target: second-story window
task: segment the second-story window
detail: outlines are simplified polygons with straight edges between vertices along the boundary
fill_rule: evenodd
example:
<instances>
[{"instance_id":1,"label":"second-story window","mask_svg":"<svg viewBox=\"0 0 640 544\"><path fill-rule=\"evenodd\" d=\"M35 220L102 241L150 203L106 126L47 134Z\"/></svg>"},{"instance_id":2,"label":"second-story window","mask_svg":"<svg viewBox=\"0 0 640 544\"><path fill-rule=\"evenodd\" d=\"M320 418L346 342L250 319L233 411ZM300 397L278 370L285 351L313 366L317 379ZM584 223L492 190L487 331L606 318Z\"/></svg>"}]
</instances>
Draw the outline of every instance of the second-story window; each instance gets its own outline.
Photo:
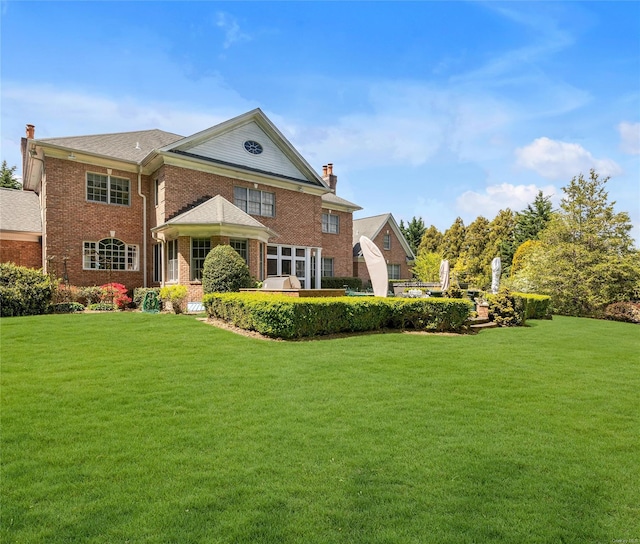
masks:
<instances>
[{"instance_id":1,"label":"second-story window","mask_svg":"<svg viewBox=\"0 0 640 544\"><path fill-rule=\"evenodd\" d=\"M339 234L339 216L326 213L322 213L322 232L327 233Z\"/></svg>"},{"instance_id":2,"label":"second-story window","mask_svg":"<svg viewBox=\"0 0 640 544\"><path fill-rule=\"evenodd\" d=\"M130 201L130 180L126 178L122 178L114 176L92 173L87 173L86 193L86 197L88 201L122 205L129 205Z\"/></svg>"},{"instance_id":3,"label":"second-story window","mask_svg":"<svg viewBox=\"0 0 640 544\"><path fill-rule=\"evenodd\" d=\"M234 203L237 207L250 214L271 217L275 216L275 193L240 187L234 187Z\"/></svg>"},{"instance_id":4,"label":"second-story window","mask_svg":"<svg viewBox=\"0 0 640 544\"><path fill-rule=\"evenodd\" d=\"M387 233L388 234L384 234L383 245L383 249L386 250L390 250L391 248L391 235Z\"/></svg>"}]
</instances>

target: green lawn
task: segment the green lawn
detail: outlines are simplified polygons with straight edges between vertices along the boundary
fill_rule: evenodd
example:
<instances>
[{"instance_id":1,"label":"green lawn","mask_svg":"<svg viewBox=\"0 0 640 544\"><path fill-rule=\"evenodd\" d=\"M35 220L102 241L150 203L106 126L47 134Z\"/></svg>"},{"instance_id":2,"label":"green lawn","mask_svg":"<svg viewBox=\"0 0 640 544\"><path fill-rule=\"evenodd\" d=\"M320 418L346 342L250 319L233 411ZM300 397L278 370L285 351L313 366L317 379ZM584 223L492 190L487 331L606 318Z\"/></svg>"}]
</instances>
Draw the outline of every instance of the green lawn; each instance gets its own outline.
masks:
<instances>
[{"instance_id":1,"label":"green lawn","mask_svg":"<svg viewBox=\"0 0 640 544\"><path fill-rule=\"evenodd\" d=\"M640 328L630 324L568 318L531 322L527 328L486 330L477 335L445 336L389 333L305 342L271 342L241 337L184 316L123 313L6 318L1 321L1 541L25 543L486 543L605 543L640 540Z\"/></svg>"}]
</instances>

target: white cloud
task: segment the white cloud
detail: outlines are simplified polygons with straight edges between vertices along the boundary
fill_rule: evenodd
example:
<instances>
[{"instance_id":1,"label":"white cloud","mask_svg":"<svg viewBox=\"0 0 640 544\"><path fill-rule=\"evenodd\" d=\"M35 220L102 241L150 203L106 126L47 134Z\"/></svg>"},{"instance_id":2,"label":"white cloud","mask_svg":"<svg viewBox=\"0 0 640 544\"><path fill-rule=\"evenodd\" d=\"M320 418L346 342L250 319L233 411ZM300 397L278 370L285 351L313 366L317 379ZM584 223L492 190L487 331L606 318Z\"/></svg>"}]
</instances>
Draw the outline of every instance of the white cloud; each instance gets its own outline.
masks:
<instances>
[{"instance_id":1,"label":"white cloud","mask_svg":"<svg viewBox=\"0 0 640 544\"><path fill-rule=\"evenodd\" d=\"M225 12L218 12L216 15L216 20L215 24L224 31L225 35L223 46L226 50L235 44L250 41L251 37L247 34L241 31L238 21L231 15Z\"/></svg>"},{"instance_id":2,"label":"white cloud","mask_svg":"<svg viewBox=\"0 0 640 544\"><path fill-rule=\"evenodd\" d=\"M618 130L620 135L620 148L625 153L633 155L640 155L640 123L621 122L618 126Z\"/></svg>"},{"instance_id":3,"label":"white cloud","mask_svg":"<svg viewBox=\"0 0 640 544\"><path fill-rule=\"evenodd\" d=\"M505 183L496 185L492 185L485 188L484 192L467 191L456 199L456 208L463 217L475 218L480 215L492 219L500 210L509 208L513 211L520 211L533 201L541 189L545 196L554 196L559 192L552 184L540 188L534 184L528 185L516 185Z\"/></svg>"},{"instance_id":4,"label":"white cloud","mask_svg":"<svg viewBox=\"0 0 640 544\"><path fill-rule=\"evenodd\" d=\"M622 173L622 169L612 159L597 159L587 150L578 144L558 141L545 137L535 139L531 144L516 150L517 163L522 167L533 170L542 176L549 179L566 179L588 171L593 168L600 174L604 176L614 176Z\"/></svg>"}]
</instances>

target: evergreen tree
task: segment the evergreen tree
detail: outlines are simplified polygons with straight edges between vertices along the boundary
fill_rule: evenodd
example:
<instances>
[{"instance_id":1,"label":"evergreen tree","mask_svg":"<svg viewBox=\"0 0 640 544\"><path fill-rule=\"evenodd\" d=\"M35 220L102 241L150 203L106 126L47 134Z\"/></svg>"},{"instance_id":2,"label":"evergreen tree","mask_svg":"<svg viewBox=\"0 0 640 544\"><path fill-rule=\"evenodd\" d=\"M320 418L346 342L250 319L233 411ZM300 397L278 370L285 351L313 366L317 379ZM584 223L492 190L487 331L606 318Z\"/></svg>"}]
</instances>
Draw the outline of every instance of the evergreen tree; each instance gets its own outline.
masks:
<instances>
[{"instance_id":1,"label":"evergreen tree","mask_svg":"<svg viewBox=\"0 0 640 544\"><path fill-rule=\"evenodd\" d=\"M20 189L23 188L15 176L16 166L8 167L6 160L3 160L0 169L0 187L15 189Z\"/></svg>"},{"instance_id":2,"label":"evergreen tree","mask_svg":"<svg viewBox=\"0 0 640 544\"><path fill-rule=\"evenodd\" d=\"M485 270L483 259L489 238L489 222L484 216L479 216L465 228L463 245L454 266L454 271L459 279L476 286L483 286L486 282L486 278L489 273L489 283L490 281L490 271Z\"/></svg>"},{"instance_id":3,"label":"evergreen tree","mask_svg":"<svg viewBox=\"0 0 640 544\"><path fill-rule=\"evenodd\" d=\"M459 216L448 230L444 232L440 248L440 252L443 256L444 259L448 259L452 269L454 268L458 258L460 257L463 252L465 243L465 233L466 229L463 221Z\"/></svg>"},{"instance_id":4,"label":"evergreen tree","mask_svg":"<svg viewBox=\"0 0 640 544\"><path fill-rule=\"evenodd\" d=\"M442 244L443 238L443 234L433 225L425 230L422 236L418 249L418 253L425 252L432 253L436 253L440 252L440 248Z\"/></svg>"},{"instance_id":5,"label":"evergreen tree","mask_svg":"<svg viewBox=\"0 0 640 544\"><path fill-rule=\"evenodd\" d=\"M609 202L605 186L609 178L602 178L592 169L589 177L585 179L582 174L572 179L569 185L563 188L564 196L560 209L552 218L545 230L540 235L540 244L535 247L526 259L523 269L515 276L536 291L551 295L555 311L561 314L587 316L599 315L607 304L637 298L640 284L640 255L634 248L630 232L632 228L629 216L626 212L616 212L614 208L615 202Z\"/></svg>"},{"instance_id":6,"label":"evergreen tree","mask_svg":"<svg viewBox=\"0 0 640 544\"><path fill-rule=\"evenodd\" d=\"M489 225L489 238L487 243L483 260L483 266L487 271L487 273L490 277L491 263L495 257L501 257L503 276L509 273L514 253L516 248L515 239L515 214L509 209L504 210L500 210L497 215Z\"/></svg>"},{"instance_id":7,"label":"evergreen tree","mask_svg":"<svg viewBox=\"0 0 640 544\"><path fill-rule=\"evenodd\" d=\"M399 227L406 240L414 254L417 255L419 246L421 242L422 237L426 230L423 219L414 216L406 227L405 226L403 221L401 219Z\"/></svg>"},{"instance_id":8,"label":"evergreen tree","mask_svg":"<svg viewBox=\"0 0 640 544\"><path fill-rule=\"evenodd\" d=\"M514 250L521 244L529 240L538 240L540 234L545 228L550 221L552 216L552 206L550 196L544 196L543 192L539 191L533 203L528 205L526 209L516 214L515 223L514 241L515 245Z\"/></svg>"}]
</instances>

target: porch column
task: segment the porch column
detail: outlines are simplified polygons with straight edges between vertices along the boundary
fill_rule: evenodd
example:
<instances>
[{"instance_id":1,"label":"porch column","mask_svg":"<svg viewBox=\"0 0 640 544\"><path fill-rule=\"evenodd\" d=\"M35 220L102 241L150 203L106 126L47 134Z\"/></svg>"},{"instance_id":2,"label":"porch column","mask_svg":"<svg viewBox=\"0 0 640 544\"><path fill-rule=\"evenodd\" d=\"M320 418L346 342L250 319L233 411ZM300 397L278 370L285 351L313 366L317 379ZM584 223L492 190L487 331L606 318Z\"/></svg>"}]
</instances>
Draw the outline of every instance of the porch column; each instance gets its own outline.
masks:
<instances>
[{"instance_id":1,"label":"porch column","mask_svg":"<svg viewBox=\"0 0 640 544\"><path fill-rule=\"evenodd\" d=\"M322 248L316 248L316 260L315 264L316 268L315 287L317 289L321 289L321 282L322 260Z\"/></svg>"}]
</instances>

